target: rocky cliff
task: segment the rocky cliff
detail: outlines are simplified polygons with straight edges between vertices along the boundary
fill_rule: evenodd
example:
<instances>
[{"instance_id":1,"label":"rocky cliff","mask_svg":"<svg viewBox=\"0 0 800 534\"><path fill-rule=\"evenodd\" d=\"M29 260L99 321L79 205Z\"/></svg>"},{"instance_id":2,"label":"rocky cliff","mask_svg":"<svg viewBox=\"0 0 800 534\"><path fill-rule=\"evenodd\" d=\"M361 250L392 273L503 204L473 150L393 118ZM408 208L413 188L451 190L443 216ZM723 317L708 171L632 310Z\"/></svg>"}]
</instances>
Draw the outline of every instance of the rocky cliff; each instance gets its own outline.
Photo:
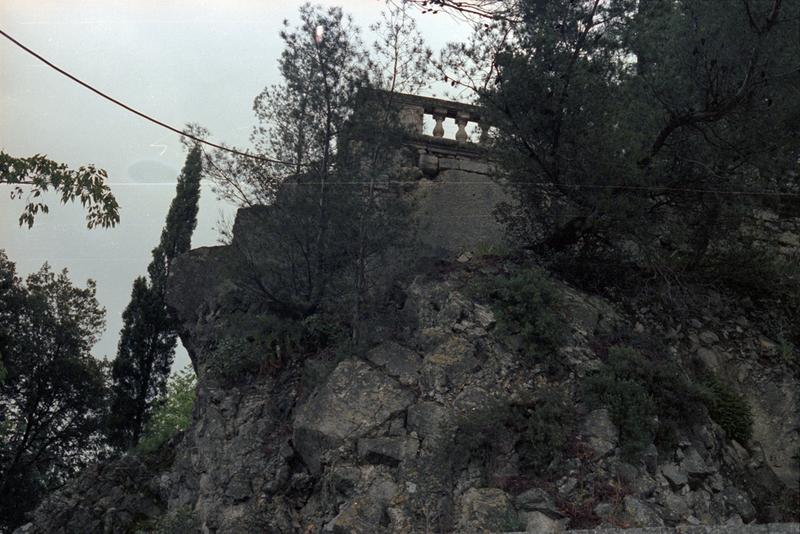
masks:
<instances>
[{"instance_id":1,"label":"rocky cliff","mask_svg":"<svg viewBox=\"0 0 800 534\"><path fill-rule=\"evenodd\" d=\"M169 299L181 318L181 336L200 378L191 427L155 455L144 458L131 454L89 470L47 500L20 533L104 532L315 533L497 532L502 531L554 532L568 528L697 525L736 525L797 520L798 469L792 458L799 448L798 382L790 367L793 353L780 358L775 342L765 337L749 310L716 294L693 317L666 317L655 306L625 309L552 280L564 303L557 316L567 335L552 356L564 365L555 375L529 355L519 336L499 328L494 303L476 288L482 280L505 276L520 264L505 259L462 256L460 262L430 262L399 282L374 325L369 345L359 352L323 350L309 358L276 360L236 377L236 361L258 359L262 305L242 294L236 283L236 245L195 250L181 258L171 282ZM754 423L750 442L738 443L706 412L681 427L668 445L649 443L635 456L626 453L623 434L606 405L587 401L583 380L607 364L607 343L620 330L664 344L667 356L686 372L697 366L716 372L751 405ZM249 228L243 215L235 231L257 240L258 228ZM221 353L221 340L244 340Z\"/></svg>"}]
</instances>

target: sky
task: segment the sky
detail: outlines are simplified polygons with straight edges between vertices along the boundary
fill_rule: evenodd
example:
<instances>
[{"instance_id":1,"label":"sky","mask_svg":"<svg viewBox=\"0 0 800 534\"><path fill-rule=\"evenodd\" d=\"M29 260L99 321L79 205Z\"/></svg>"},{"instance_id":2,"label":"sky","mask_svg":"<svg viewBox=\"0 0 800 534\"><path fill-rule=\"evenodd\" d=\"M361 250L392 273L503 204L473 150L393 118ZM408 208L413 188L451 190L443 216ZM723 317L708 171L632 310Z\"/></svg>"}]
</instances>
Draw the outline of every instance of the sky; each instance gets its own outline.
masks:
<instances>
[{"instance_id":1,"label":"sky","mask_svg":"<svg viewBox=\"0 0 800 534\"><path fill-rule=\"evenodd\" d=\"M211 140L246 147L253 122L252 100L265 86L279 82L277 60L283 47L278 35L284 19L298 21L299 0L1 0L0 5L0 28L60 67L131 106L179 128L193 121L211 130ZM87 229L81 206L59 204L55 197L47 197L51 213L39 216L31 230L16 224L23 203L9 199L9 188L0 185L0 249L4 249L22 276L37 270L47 261L54 269L68 269L73 282L82 286L89 277L97 282L97 298L107 311L105 332L93 350L96 356L113 358L133 279L145 273L152 248L157 244L185 153L176 135L116 107L54 71L0 37L0 149L14 156L41 154L75 168L90 163L107 170L112 191L121 205L121 223L112 229ZM236 208L216 199L208 182L203 184L193 247L217 245L219 217L232 218ZM433 50L467 37L468 29L447 15L416 15L421 33ZM367 26L379 20L384 0L325 0L316 2L323 6L340 5L364 31L363 41L372 43ZM189 364L185 350L179 346L174 369Z\"/></svg>"}]
</instances>

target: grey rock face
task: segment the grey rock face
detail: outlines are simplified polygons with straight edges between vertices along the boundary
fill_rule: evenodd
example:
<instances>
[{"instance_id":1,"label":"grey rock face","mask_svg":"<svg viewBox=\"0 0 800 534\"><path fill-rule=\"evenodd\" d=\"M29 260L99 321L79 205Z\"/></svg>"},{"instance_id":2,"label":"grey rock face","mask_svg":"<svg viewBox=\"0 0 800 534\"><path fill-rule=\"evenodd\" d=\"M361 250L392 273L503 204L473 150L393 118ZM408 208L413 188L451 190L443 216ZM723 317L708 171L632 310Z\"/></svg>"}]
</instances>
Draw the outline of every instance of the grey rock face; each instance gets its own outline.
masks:
<instances>
[{"instance_id":1,"label":"grey rock face","mask_svg":"<svg viewBox=\"0 0 800 534\"><path fill-rule=\"evenodd\" d=\"M326 450L334 449L348 440L358 439L379 426L392 416L405 410L413 401L414 395L401 387L397 381L378 372L363 362L356 360L347 360L338 365L327 381L311 399L298 410L293 426L295 447L312 473L319 473L321 468L321 457Z\"/></svg>"},{"instance_id":2,"label":"grey rock face","mask_svg":"<svg viewBox=\"0 0 800 534\"><path fill-rule=\"evenodd\" d=\"M363 438L358 441L357 450L358 456L366 462L379 464L385 463L394 467L398 466L402 461L413 459L416 455L419 449L419 440L413 437L379 437L375 438Z\"/></svg>"},{"instance_id":3,"label":"grey rock face","mask_svg":"<svg viewBox=\"0 0 800 534\"><path fill-rule=\"evenodd\" d=\"M158 466L146 463L133 455L127 455L107 464L91 466L81 477L58 491L35 510L31 522L15 532L29 534L72 534L78 532L99 532L111 534L126 534L135 522L150 518L156 518L162 515L166 506L163 488L159 485Z\"/></svg>"},{"instance_id":4,"label":"grey rock face","mask_svg":"<svg viewBox=\"0 0 800 534\"><path fill-rule=\"evenodd\" d=\"M114 470L129 460L89 470L37 510L25 532L128 532L135 521L186 508L196 517L203 533L336 533L493 532L513 528L546 533L574 526L576 506L595 511L600 522L655 526L658 534L669 532L658 525L739 523L765 517L749 485L764 481L755 477L736 483L731 473L747 473L750 465L763 466L763 474L784 461L783 451L792 443L792 380L752 370L753 385L741 386L751 398L763 393L763 400L754 401L759 447L751 442L746 449L726 439L710 420L698 429L686 428L678 449L659 451L652 445L637 459L619 457L620 437L605 408L597 406L572 429L591 450L591 456L569 450L545 480L525 466L524 450L532 438L525 428L542 395L556 386L578 401L581 377L603 365L590 340L628 321L608 303L561 284L568 306L569 341L563 352L570 376L556 382L516 354L511 341L494 334L495 317L491 309L464 288L479 268L497 276L474 255L453 273L419 276L404 287L404 304L383 322L398 327L372 339L377 345L340 363L321 355L303 362L290 362L273 375L253 377L243 385L220 388L205 372L206 346L220 336L240 335L238 321L262 313L259 304L239 299L229 272L232 247L197 250L179 260L170 299L179 312L182 338L199 370L200 380L192 425L175 445L175 457L153 469ZM246 215L237 220L239 230L251 233L247 242L258 245L257 218ZM707 350L732 356L738 353L725 346L728 334L720 335ZM687 358L705 348L696 336L696 347L686 347ZM666 331L647 323L642 334ZM696 331L718 323L704 320ZM304 370L317 370L308 381ZM787 463L783 474L792 475Z\"/></svg>"},{"instance_id":5,"label":"grey rock face","mask_svg":"<svg viewBox=\"0 0 800 534\"><path fill-rule=\"evenodd\" d=\"M678 488L683 486L688 483L688 475L685 470L672 463L663 466L662 471L663 476L675 487Z\"/></svg>"},{"instance_id":6,"label":"grey rock face","mask_svg":"<svg viewBox=\"0 0 800 534\"><path fill-rule=\"evenodd\" d=\"M596 455L602 457L612 452L618 443L619 432L611 420L609 412L606 408L601 408L590 412L585 419L582 426L582 434L587 441L590 448L594 451Z\"/></svg>"},{"instance_id":7,"label":"grey rock face","mask_svg":"<svg viewBox=\"0 0 800 534\"><path fill-rule=\"evenodd\" d=\"M545 514L537 511L532 511L530 512L525 512L521 514L525 521L526 527L526 532L531 532L535 533L548 534L563 532L564 528L562 523L551 518Z\"/></svg>"},{"instance_id":8,"label":"grey rock face","mask_svg":"<svg viewBox=\"0 0 800 534\"><path fill-rule=\"evenodd\" d=\"M423 441L423 446L434 446L446 439L452 426L453 414L452 410L446 408L438 403L430 401L422 401L413 405L408 409L407 422L408 429L417 433Z\"/></svg>"},{"instance_id":9,"label":"grey rock face","mask_svg":"<svg viewBox=\"0 0 800 534\"><path fill-rule=\"evenodd\" d=\"M513 507L510 496L501 490L494 488L470 488L464 494L461 499L460 515L459 524L462 529L469 532L484 531L501 531L510 518L516 517L516 512Z\"/></svg>"},{"instance_id":10,"label":"grey rock face","mask_svg":"<svg viewBox=\"0 0 800 534\"><path fill-rule=\"evenodd\" d=\"M418 375L422 362L422 358L414 352L396 343L390 341L368 351L366 355L366 359L378 366L383 367L389 375L399 380L400 383L407 386L414 384L418 381Z\"/></svg>"},{"instance_id":11,"label":"grey rock face","mask_svg":"<svg viewBox=\"0 0 800 534\"><path fill-rule=\"evenodd\" d=\"M556 506L552 497L544 490L540 488L531 488L516 496L514 502L518 510L526 511L530 512L534 511L541 512L553 518L560 518L562 515Z\"/></svg>"},{"instance_id":12,"label":"grey rock face","mask_svg":"<svg viewBox=\"0 0 800 534\"><path fill-rule=\"evenodd\" d=\"M647 503L630 496L626 496L623 502L625 514L634 526L663 526L664 522L657 512Z\"/></svg>"},{"instance_id":13,"label":"grey rock face","mask_svg":"<svg viewBox=\"0 0 800 534\"><path fill-rule=\"evenodd\" d=\"M756 511L747 495L739 489L731 486L724 489L721 493L717 494L714 498L725 510L726 514L738 514L744 522L751 522L755 517Z\"/></svg>"}]
</instances>

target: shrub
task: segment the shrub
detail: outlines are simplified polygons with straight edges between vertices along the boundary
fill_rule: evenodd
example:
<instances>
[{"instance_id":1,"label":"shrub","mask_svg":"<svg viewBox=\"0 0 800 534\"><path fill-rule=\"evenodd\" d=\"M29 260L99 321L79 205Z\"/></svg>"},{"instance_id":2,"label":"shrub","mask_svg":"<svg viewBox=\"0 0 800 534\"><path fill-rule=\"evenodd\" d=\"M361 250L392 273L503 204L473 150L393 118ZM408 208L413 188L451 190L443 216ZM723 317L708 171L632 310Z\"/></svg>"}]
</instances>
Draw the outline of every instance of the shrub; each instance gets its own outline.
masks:
<instances>
[{"instance_id":1,"label":"shrub","mask_svg":"<svg viewBox=\"0 0 800 534\"><path fill-rule=\"evenodd\" d=\"M513 250L506 243L500 242L491 243L483 242L476 245L474 252L476 257L483 258L508 258L513 254Z\"/></svg>"},{"instance_id":2,"label":"shrub","mask_svg":"<svg viewBox=\"0 0 800 534\"><path fill-rule=\"evenodd\" d=\"M196 378L192 368L188 366L181 371L171 377L167 387L167 395L163 402L156 410L147 424L143 435L137 447L138 452L148 453L155 451L176 434L188 428L191 418L192 409L196 395Z\"/></svg>"},{"instance_id":3,"label":"shrub","mask_svg":"<svg viewBox=\"0 0 800 534\"><path fill-rule=\"evenodd\" d=\"M633 457L652 441L666 449L674 444L677 429L702 417L703 391L684 376L674 362L661 359L647 358L638 351L629 347L616 346L609 349L606 366L587 377L584 385L587 399L589 403L606 405L609 409L612 419L620 432L620 440L625 456Z\"/></svg>"},{"instance_id":4,"label":"shrub","mask_svg":"<svg viewBox=\"0 0 800 534\"><path fill-rule=\"evenodd\" d=\"M208 354L206 358L206 372L215 378L224 386L230 386L240 383L248 377L258 372L259 367L264 359L264 355L258 353L256 345L244 338L234 337L225 337L218 341L214 347Z\"/></svg>"},{"instance_id":5,"label":"shrub","mask_svg":"<svg viewBox=\"0 0 800 534\"><path fill-rule=\"evenodd\" d=\"M225 327L226 335L218 340L209 350L205 360L207 371L219 380L224 387L243 383L255 376L274 373L285 365L290 359L313 354L327 347L337 345L345 334L343 326L338 322L322 315L313 315L301 320L284 319L270 314L254 316L237 316Z\"/></svg>"},{"instance_id":6,"label":"shrub","mask_svg":"<svg viewBox=\"0 0 800 534\"><path fill-rule=\"evenodd\" d=\"M528 410L528 414L523 432L524 440L520 447L521 461L526 468L538 474L546 472L549 466L560 463L563 459L565 449L573 430L571 423L574 419L573 406L569 399L563 393L554 390L548 392L533 408Z\"/></svg>"},{"instance_id":7,"label":"shrub","mask_svg":"<svg viewBox=\"0 0 800 534\"><path fill-rule=\"evenodd\" d=\"M752 436L752 427L753 421L750 407L745 399L713 374L708 374L702 382L708 392L707 398L707 406L712 419L722 427L730 438L734 439L742 444L746 445Z\"/></svg>"},{"instance_id":8,"label":"shrub","mask_svg":"<svg viewBox=\"0 0 800 534\"><path fill-rule=\"evenodd\" d=\"M567 333L566 323L560 312L564 306L562 296L556 285L540 269L528 269L507 279L497 278L487 294L492 299L494 310L497 316L497 333L501 335L520 335L524 344L524 350L537 362L544 362L549 372L556 374L563 369L563 364L558 357L557 350L564 344Z\"/></svg>"},{"instance_id":9,"label":"shrub","mask_svg":"<svg viewBox=\"0 0 800 534\"><path fill-rule=\"evenodd\" d=\"M749 297L753 300L765 304L773 311L777 311L778 319L764 325L769 335L781 338L787 343L800 344L800 322L796 318L800 312L800 255L796 254L792 256L778 254L768 248L759 248L745 242L734 245L714 256L711 261L709 281L722 284L733 290L737 295Z\"/></svg>"},{"instance_id":10,"label":"shrub","mask_svg":"<svg viewBox=\"0 0 800 534\"><path fill-rule=\"evenodd\" d=\"M522 475L533 478L545 475L563 459L573 428L574 417L571 404L562 392L550 389L534 406L514 406L497 404L463 417L456 422L457 430L450 448L446 452L447 457L468 463L470 458L479 458L486 464L497 452L497 445L503 435L511 434L515 442L514 449L519 452Z\"/></svg>"},{"instance_id":11,"label":"shrub","mask_svg":"<svg viewBox=\"0 0 800 534\"><path fill-rule=\"evenodd\" d=\"M456 420L456 432L449 448L445 453L451 460L467 463L471 457L477 457L487 461L495 447L500 433L507 432L506 425L514 415L509 405L499 404L494 404L479 411L461 417Z\"/></svg>"}]
</instances>

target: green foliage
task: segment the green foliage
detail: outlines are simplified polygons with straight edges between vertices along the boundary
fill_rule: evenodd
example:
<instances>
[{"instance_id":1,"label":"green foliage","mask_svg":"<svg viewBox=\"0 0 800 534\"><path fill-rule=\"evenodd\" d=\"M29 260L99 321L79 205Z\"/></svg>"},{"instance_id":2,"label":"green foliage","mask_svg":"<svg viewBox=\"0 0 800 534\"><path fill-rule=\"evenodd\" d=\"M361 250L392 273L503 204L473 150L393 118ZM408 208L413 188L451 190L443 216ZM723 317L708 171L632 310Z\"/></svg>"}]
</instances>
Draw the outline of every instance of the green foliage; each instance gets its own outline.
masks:
<instances>
[{"instance_id":1,"label":"green foliage","mask_svg":"<svg viewBox=\"0 0 800 534\"><path fill-rule=\"evenodd\" d=\"M456 422L456 432L450 448L445 454L453 461L462 462L468 462L470 457L479 456L485 458L491 451L501 432L506 432L506 425L514 415L509 406L501 404L493 404L482 409L461 417Z\"/></svg>"},{"instance_id":2,"label":"green foliage","mask_svg":"<svg viewBox=\"0 0 800 534\"><path fill-rule=\"evenodd\" d=\"M169 381L165 398L154 412L147 424L142 437L137 447L138 451L145 453L157 450L177 433L188 428L191 418L192 410L196 395L196 376L190 365L173 375Z\"/></svg>"},{"instance_id":3,"label":"green foliage","mask_svg":"<svg viewBox=\"0 0 800 534\"><path fill-rule=\"evenodd\" d=\"M131 448L137 444L158 400L164 395L177 341L175 320L165 303L166 285L175 257L190 250L191 236L195 228L202 173L201 149L196 146L190 150L176 187L176 194L171 204L159 244L152 252L152 260L148 267L149 281L139 276L133 283L131 300L123 313L123 323L117 353L112 365L112 385L111 408L106 424L106 432L110 444L121 449Z\"/></svg>"},{"instance_id":4,"label":"green foliage","mask_svg":"<svg viewBox=\"0 0 800 534\"><path fill-rule=\"evenodd\" d=\"M604 405L608 407L613 421L620 431L620 441L624 454L629 457L634 456L649 444L655 441L657 445L668 447L674 444L676 430L699 420L702 415L703 392L683 375L675 363L658 357L647 358L638 351L629 347L617 346L609 348L607 363L600 370L586 377L584 385L587 402L592 405Z\"/></svg>"},{"instance_id":5,"label":"green foliage","mask_svg":"<svg viewBox=\"0 0 800 534\"><path fill-rule=\"evenodd\" d=\"M564 452L573 431L572 424L574 414L572 401L566 395L557 390L550 390L545 393L532 409L528 410L527 417L523 427L523 441L520 445L521 463L535 473L545 473L550 465L558 465L564 459Z\"/></svg>"},{"instance_id":6,"label":"green foliage","mask_svg":"<svg viewBox=\"0 0 800 534\"><path fill-rule=\"evenodd\" d=\"M104 311L96 300L94 283L88 280L86 288L73 286L66 272L54 273L46 264L23 282L16 274L14 265L0 250L0 351L5 369L5 381L0 384L0 530L12 529L24 522L24 514L32 509L46 493L59 486L98 456L102 449L102 440L99 431L105 406L106 390L106 373L103 363L93 357L90 351L104 325Z\"/></svg>"},{"instance_id":7,"label":"green foliage","mask_svg":"<svg viewBox=\"0 0 800 534\"><path fill-rule=\"evenodd\" d=\"M496 278L486 291L497 316L497 332L501 335L520 335L524 344L525 353L535 362L544 362L550 372L557 373L563 369L563 365L558 356L557 351L564 343L568 332L566 322L560 313L563 308L563 299L559 289L541 269L529 269L507 278Z\"/></svg>"},{"instance_id":8,"label":"green foliage","mask_svg":"<svg viewBox=\"0 0 800 534\"><path fill-rule=\"evenodd\" d=\"M329 317L318 315L312 315L301 321L283 318L272 314L263 314L256 316L236 317L228 327L226 336L218 340L208 353L205 360L208 372L219 380L222 385L229 386L244 383L259 375L270 375L283 367L290 359L314 354L324 349L338 344L347 336L341 324Z\"/></svg>"},{"instance_id":9,"label":"green foliage","mask_svg":"<svg viewBox=\"0 0 800 534\"><path fill-rule=\"evenodd\" d=\"M172 261L179 255L189 251L191 247L191 238L197 223L198 206L200 195L200 183L202 176L202 149L198 146L193 146L187 155L184 166L178 179L174 198L171 203L161 235L159 244L152 252L152 260L148 267L148 273L151 285L162 294L166 291L166 281L171 271Z\"/></svg>"},{"instance_id":10,"label":"green foliage","mask_svg":"<svg viewBox=\"0 0 800 534\"><path fill-rule=\"evenodd\" d=\"M483 242L476 246L474 252L477 257L492 257L505 258L512 255L512 249L506 243L487 243Z\"/></svg>"},{"instance_id":11,"label":"green foliage","mask_svg":"<svg viewBox=\"0 0 800 534\"><path fill-rule=\"evenodd\" d=\"M375 84L388 91L410 94L418 94L427 87L435 76L432 72L432 51L424 46L424 41L417 29L415 20L409 12L411 8L410 3L404 2L398 4L388 3L382 15L382 20L369 28L378 37L373 46Z\"/></svg>"},{"instance_id":12,"label":"green foliage","mask_svg":"<svg viewBox=\"0 0 800 534\"><path fill-rule=\"evenodd\" d=\"M172 360L175 343L175 336L161 296L150 287L144 277L138 277L134 282L130 301L122 315L123 323L116 357L112 363L112 396L106 432L110 443L114 446L124 449L135 446L158 398L163 395Z\"/></svg>"},{"instance_id":13,"label":"green foliage","mask_svg":"<svg viewBox=\"0 0 800 534\"><path fill-rule=\"evenodd\" d=\"M138 524L134 529L134 534L192 534L200 531L200 521L196 514L188 507L185 506L168 512L154 521L148 521Z\"/></svg>"},{"instance_id":14,"label":"green foliage","mask_svg":"<svg viewBox=\"0 0 800 534\"><path fill-rule=\"evenodd\" d=\"M496 127L494 148L518 201L502 213L510 231L547 255L556 250L575 258L631 257L654 273L665 275L704 270L714 261L712 252L722 243L736 241L745 222L764 197L757 192L797 193L797 183L790 175L798 159L797 130L800 103L795 94L800 78L796 65L796 25L792 22L800 13L800 4L762 0L729 3L710 0L675 2L624 0L592 2L530 0L504 3L517 23L509 26L506 19L478 27L475 46L453 47L443 66L451 80L476 91Z\"/></svg>"},{"instance_id":15,"label":"green foliage","mask_svg":"<svg viewBox=\"0 0 800 534\"><path fill-rule=\"evenodd\" d=\"M773 330L768 333L783 342L782 355L788 356L792 344L800 344L800 320L794 319L800 315L800 256L776 254L769 248L756 246L748 241L742 241L726 246L716 253L711 255L708 280L713 283L720 283L757 302L766 302L770 308L780 312L781 319L765 326Z\"/></svg>"},{"instance_id":16,"label":"green foliage","mask_svg":"<svg viewBox=\"0 0 800 534\"><path fill-rule=\"evenodd\" d=\"M788 364L796 364L800 363L799 354L800 356L800 349L799 349L781 333L778 334L778 351L782 360Z\"/></svg>"},{"instance_id":17,"label":"green foliage","mask_svg":"<svg viewBox=\"0 0 800 534\"><path fill-rule=\"evenodd\" d=\"M365 324L385 286L386 274L396 267L397 249L406 244L408 206L398 190L403 179L395 162L400 131L391 95L370 90L374 67L360 40L358 30L339 8L324 9L307 4L300 8L300 24L296 27L286 26L281 35L285 45L279 61L282 83L266 88L255 100L254 109L258 123L251 136L258 154L288 163L260 165L219 152L213 154L209 172L222 196L240 205L254 207L246 213L262 231L251 239L241 236L233 242L241 257L239 287L266 305L273 314L297 320L322 312L333 312L346 316L355 342L365 333ZM413 76L421 54L411 21L400 12L388 18L397 18L378 47L377 52L409 53L387 63L398 67L379 81L391 87L417 87L420 78ZM324 28L324 34L313 38L318 28Z\"/></svg>"},{"instance_id":18,"label":"green foliage","mask_svg":"<svg viewBox=\"0 0 800 534\"><path fill-rule=\"evenodd\" d=\"M466 462L471 458L480 458L488 469L487 463L496 452L498 442L504 436L515 441L514 449L520 454L520 466L527 476L540 477L551 472L563 459L573 431L574 414L572 404L564 393L554 388L544 392L540 399L531 406L517 406L496 404L462 417L456 423L457 428L454 438L446 452L449 461Z\"/></svg>"},{"instance_id":19,"label":"green foliage","mask_svg":"<svg viewBox=\"0 0 800 534\"><path fill-rule=\"evenodd\" d=\"M709 393L706 398L706 402L711 418L724 429L728 437L733 439L746 446L752 436L752 429L753 421L750 406L744 398L713 374L707 374L702 383Z\"/></svg>"},{"instance_id":20,"label":"green foliage","mask_svg":"<svg viewBox=\"0 0 800 534\"><path fill-rule=\"evenodd\" d=\"M107 172L92 165L81 167L77 170L71 170L64 164L58 163L38 154L28 158L16 158L0 150L0 184L8 184L12 186L11 199L26 197L26 205L18 220L20 225L32 226L36 215L40 212L45 213L49 211L47 204L38 199L42 194L52 190L59 194L62 204L78 200L87 210L86 221L89 228L97 226L112 227L119 222L119 206L106 182Z\"/></svg>"},{"instance_id":21,"label":"green foliage","mask_svg":"<svg viewBox=\"0 0 800 534\"><path fill-rule=\"evenodd\" d=\"M236 384L248 379L250 375L257 373L262 363L266 361L267 356L258 352L256 344L241 338L225 337L217 342L214 348L208 353L205 364L207 373L220 381L223 385L228 386Z\"/></svg>"}]
</instances>

